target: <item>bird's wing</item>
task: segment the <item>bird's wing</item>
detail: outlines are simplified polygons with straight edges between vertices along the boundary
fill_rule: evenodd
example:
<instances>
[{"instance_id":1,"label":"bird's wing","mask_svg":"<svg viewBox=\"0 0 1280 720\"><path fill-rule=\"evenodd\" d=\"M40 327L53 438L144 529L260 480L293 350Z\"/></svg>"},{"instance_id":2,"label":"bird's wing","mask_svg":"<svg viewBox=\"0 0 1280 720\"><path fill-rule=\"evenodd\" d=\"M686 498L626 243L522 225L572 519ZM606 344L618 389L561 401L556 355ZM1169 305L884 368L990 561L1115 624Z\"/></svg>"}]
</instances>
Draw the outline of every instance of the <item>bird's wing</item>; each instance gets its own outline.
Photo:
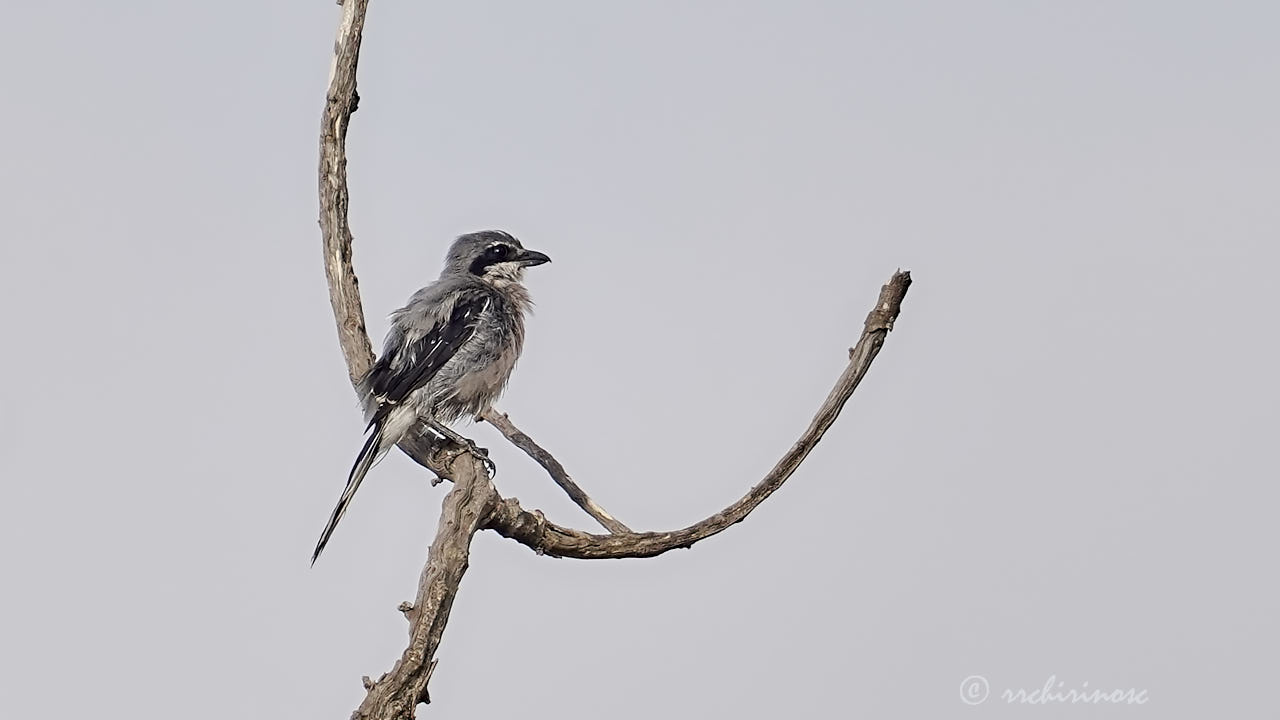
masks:
<instances>
[{"instance_id":1,"label":"bird's wing","mask_svg":"<svg viewBox=\"0 0 1280 720\"><path fill-rule=\"evenodd\" d=\"M426 384L456 353L475 333L481 315L489 305L490 299L481 290L465 292L457 299L447 320L433 324L426 332L401 335L402 340L387 349L370 370L364 384L379 405L374 417L379 420L393 407L401 403L415 390Z\"/></svg>"},{"instance_id":2,"label":"bird's wing","mask_svg":"<svg viewBox=\"0 0 1280 720\"><path fill-rule=\"evenodd\" d=\"M370 433L350 473L346 487L317 544L312 557L313 565L323 550L363 479L373 465L399 439L383 437L387 416L417 389L429 382L439 371L475 333L482 313L488 308L490 300L484 292L477 289L463 289L458 294L447 319L430 323L424 332L419 323L431 314L430 302L422 313L414 313L414 300L404 309L402 317L397 319L382 356L375 363L361 385L371 395L377 406L368 427Z\"/></svg>"}]
</instances>

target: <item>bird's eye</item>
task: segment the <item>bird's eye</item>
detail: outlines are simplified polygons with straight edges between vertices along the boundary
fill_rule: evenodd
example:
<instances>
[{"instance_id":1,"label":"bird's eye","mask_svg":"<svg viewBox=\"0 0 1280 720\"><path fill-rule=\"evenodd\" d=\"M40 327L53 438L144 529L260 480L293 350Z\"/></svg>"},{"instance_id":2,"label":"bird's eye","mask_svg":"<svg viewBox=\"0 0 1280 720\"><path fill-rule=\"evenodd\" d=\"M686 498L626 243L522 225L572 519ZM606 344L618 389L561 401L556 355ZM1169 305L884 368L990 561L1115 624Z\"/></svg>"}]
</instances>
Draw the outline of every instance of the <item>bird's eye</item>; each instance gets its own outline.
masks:
<instances>
[{"instance_id":1,"label":"bird's eye","mask_svg":"<svg viewBox=\"0 0 1280 720\"><path fill-rule=\"evenodd\" d=\"M484 249L483 253L472 262L469 269L472 274L479 276L483 276L491 266L511 261L518 257L518 252L512 245L501 243L496 243Z\"/></svg>"}]
</instances>

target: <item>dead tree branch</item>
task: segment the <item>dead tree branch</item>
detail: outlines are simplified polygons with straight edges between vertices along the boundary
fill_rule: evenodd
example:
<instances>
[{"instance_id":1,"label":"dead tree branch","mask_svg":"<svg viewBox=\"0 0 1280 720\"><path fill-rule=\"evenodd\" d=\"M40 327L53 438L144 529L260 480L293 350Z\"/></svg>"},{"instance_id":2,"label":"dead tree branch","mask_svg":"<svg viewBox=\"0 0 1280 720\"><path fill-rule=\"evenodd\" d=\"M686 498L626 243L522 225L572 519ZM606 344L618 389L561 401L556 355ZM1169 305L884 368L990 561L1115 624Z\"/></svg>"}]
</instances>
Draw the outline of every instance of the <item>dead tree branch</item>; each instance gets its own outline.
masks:
<instances>
[{"instance_id":1,"label":"dead tree branch","mask_svg":"<svg viewBox=\"0 0 1280 720\"><path fill-rule=\"evenodd\" d=\"M345 142L350 118L356 104L356 70L368 0L345 0L336 39L320 136L321 152L319 178L320 215L326 276L333 310L338 328L339 340L353 385L361 379L372 365L374 357L367 334L357 280L352 267L352 236L348 221L349 200L346 169Z\"/></svg>"},{"instance_id":2,"label":"dead tree branch","mask_svg":"<svg viewBox=\"0 0 1280 720\"><path fill-rule=\"evenodd\" d=\"M479 462L469 454L459 454L449 467L442 467L420 438L402 442L400 448L417 462L453 479L455 484L444 500L440 523L421 576L415 605L402 607L410 625L408 647L390 671L375 682L366 680L367 695L354 717L370 720L410 720L418 702L428 702L427 686L436 663L436 653L459 586L468 565L471 539L479 529L488 528L548 555L589 559L654 556L675 548L687 547L742 520L787 480L826 432L869 368L899 312L911 280L908 272L897 272L883 289L876 307L868 317L860 340L850 351L850 363L804 433L761 482L736 503L695 525L668 533L632 532L593 501L571 478L560 463L495 409L484 416L513 443L535 459L575 502L613 534L595 535L548 522L539 511L525 511L515 499L502 499ZM353 387L367 372L375 359L367 334L356 275L353 269L345 148L347 130L358 101L356 71L368 0L343 0L320 135L319 195L325 269L339 340Z\"/></svg>"},{"instance_id":3,"label":"dead tree branch","mask_svg":"<svg viewBox=\"0 0 1280 720\"><path fill-rule=\"evenodd\" d=\"M504 499L489 517L486 527L550 556L589 559L651 557L678 548L686 548L741 521L790 477L821 439L865 375L882 346L900 311L902 301L911 283L910 272L898 271L882 288L876 306L868 315L859 342L849 351L850 362L801 437L765 477L742 498L722 511L686 528L669 532L617 533L609 535L595 535L557 525L545 520L540 513L525 511L514 499Z\"/></svg>"},{"instance_id":4,"label":"dead tree branch","mask_svg":"<svg viewBox=\"0 0 1280 720\"><path fill-rule=\"evenodd\" d=\"M455 598L463 576L469 565L469 552L472 538L498 500L497 492L472 457L464 454L455 462L449 473L455 483L445 498L436 537L430 548L427 564L422 572L415 604L403 610L410 624L410 640L407 648L391 670L374 683L353 718L357 720L378 720L412 718L416 704L430 702L427 685L435 666L435 657Z\"/></svg>"}]
</instances>

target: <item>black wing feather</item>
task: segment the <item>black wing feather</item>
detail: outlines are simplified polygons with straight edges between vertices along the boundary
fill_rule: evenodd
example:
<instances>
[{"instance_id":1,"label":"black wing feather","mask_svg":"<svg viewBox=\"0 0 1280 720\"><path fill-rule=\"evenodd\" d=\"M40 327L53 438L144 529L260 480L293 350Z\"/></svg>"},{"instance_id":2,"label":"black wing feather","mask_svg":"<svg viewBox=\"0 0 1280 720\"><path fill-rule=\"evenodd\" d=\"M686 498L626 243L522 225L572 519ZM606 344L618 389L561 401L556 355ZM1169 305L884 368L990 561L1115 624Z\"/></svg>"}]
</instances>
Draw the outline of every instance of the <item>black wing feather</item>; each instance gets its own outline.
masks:
<instances>
[{"instance_id":1,"label":"black wing feather","mask_svg":"<svg viewBox=\"0 0 1280 720\"><path fill-rule=\"evenodd\" d=\"M483 295L479 293L465 297L456 304L447 323L435 327L415 342L403 345L394 353L385 353L371 368L367 384L370 391L379 401L379 408L375 415L375 423L393 406L402 402L414 391L426 384L456 353L475 333L480 316L490 301Z\"/></svg>"}]
</instances>

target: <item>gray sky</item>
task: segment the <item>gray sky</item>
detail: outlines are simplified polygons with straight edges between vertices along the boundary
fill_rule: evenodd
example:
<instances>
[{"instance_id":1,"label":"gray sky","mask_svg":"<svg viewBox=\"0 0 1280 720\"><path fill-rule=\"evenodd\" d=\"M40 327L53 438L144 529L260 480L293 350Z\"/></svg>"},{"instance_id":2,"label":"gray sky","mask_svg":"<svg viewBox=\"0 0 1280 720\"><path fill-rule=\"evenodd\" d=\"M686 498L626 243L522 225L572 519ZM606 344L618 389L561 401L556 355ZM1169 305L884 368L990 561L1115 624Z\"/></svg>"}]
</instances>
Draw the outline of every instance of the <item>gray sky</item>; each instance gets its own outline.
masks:
<instances>
[{"instance_id":1,"label":"gray sky","mask_svg":"<svg viewBox=\"0 0 1280 720\"><path fill-rule=\"evenodd\" d=\"M505 716L524 706L545 717L1236 717L1274 706L1280 591L1276 578L1277 287L1280 169L1280 5L1262 2L651 2L429 3L372 2L349 152L357 268L375 343L391 310L432 277L452 236L488 226L508 229L556 261L529 274L537 305L524 358L501 408L552 451L605 507L636 529L683 527L739 497L793 442L834 381L880 285L899 266L916 278L896 332L834 429L793 479L745 523L688 551L642 561L587 562L546 559L490 534L480 536L442 648L427 717ZM6 717L200 718L345 718L363 696L359 677L384 673L404 647L406 625L394 607L412 596L444 492L398 455L374 470L316 569L307 558L361 443L362 426L340 357L323 280L314 192L318 126L338 8L316 3L20 3L7 12L3 192L8 343L0 399L0 468L8 495L0 507L0 707ZM593 528L533 464L484 425L466 430L496 455L499 488L560 522ZM998 694L1042 687L1052 675L1066 687L1147 690L1145 706L1012 708ZM976 710L961 701L962 680L985 676L992 696Z\"/></svg>"}]
</instances>

